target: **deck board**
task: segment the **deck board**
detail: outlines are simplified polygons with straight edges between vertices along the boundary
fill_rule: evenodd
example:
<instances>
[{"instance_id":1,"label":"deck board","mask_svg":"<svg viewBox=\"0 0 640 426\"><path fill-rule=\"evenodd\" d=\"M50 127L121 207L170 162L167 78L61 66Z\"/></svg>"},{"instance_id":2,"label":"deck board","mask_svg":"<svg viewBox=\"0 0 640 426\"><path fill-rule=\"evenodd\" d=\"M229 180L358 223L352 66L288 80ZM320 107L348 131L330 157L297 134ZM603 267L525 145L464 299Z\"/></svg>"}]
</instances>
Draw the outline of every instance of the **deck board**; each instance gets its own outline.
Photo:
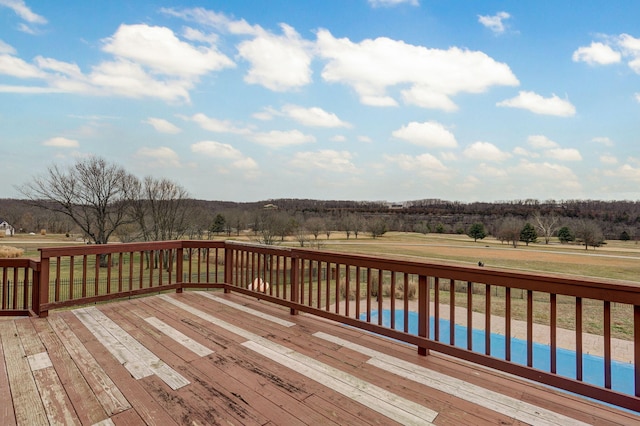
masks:
<instances>
[{"instance_id":1,"label":"deck board","mask_svg":"<svg viewBox=\"0 0 640 426\"><path fill-rule=\"evenodd\" d=\"M47 319L20 319L0 322L0 399L12 402L0 404L0 425L21 425L59 423L91 425L182 424L304 425L309 424L388 425L397 424L476 425L510 424L573 425L640 424L640 416L438 354L420 357L414 347L308 315L290 315L288 309L253 298L219 292L189 292L151 296L67 311L51 312ZM128 363L138 367L128 370Z\"/></svg>"}]
</instances>

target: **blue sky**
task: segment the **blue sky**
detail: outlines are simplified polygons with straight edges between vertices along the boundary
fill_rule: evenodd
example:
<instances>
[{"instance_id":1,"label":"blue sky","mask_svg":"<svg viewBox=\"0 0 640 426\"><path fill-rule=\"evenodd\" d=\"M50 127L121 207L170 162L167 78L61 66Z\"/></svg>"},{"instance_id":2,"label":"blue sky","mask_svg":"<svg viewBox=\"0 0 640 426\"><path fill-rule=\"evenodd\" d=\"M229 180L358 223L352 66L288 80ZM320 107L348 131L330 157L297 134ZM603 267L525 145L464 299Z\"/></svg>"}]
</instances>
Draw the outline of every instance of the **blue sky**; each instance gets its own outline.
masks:
<instances>
[{"instance_id":1,"label":"blue sky","mask_svg":"<svg viewBox=\"0 0 640 426\"><path fill-rule=\"evenodd\" d=\"M16 187L46 172L49 165L68 165L88 155L98 155L139 176L166 177L180 184L195 198L211 200L254 201L276 198L298 198L400 201L433 198L468 202L522 199L640 199L640 2L634 0L580 1L375 0L89 1L0 0L0 145L2 152L0 197L19 197Z\"/></svg>"}]
</instances>

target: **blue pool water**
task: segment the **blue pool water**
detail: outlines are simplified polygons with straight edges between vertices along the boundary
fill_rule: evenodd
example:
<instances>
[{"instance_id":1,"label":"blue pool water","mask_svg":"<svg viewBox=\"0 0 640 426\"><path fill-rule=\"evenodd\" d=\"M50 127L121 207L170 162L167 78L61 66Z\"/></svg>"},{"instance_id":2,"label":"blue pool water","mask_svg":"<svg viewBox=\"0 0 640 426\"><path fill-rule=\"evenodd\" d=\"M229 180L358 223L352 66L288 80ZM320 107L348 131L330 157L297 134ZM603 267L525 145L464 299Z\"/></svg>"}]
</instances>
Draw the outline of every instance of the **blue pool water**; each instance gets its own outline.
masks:
<instances>
[{"instance_id":1,"label":"blue pool water","mask_svg":"<svg viewBox=\"0 0 640 426\"><path fill-rule=\"evenodd\" d=\"M612 389L627 394L634 395L634 364L612 361ZM600 386L604 386L604 357L587 354L583 354L583 381L589 383ZM576 379L576 352L568 350L557 348L557 374L570 378ZM550 346L537 343L533 343L533 367L545 371L550 371ZM526 365L526 340L511 338L511 358L512 362ZM505 359L505 336L491 333L490 340L492 357ZM472 347L474 352L485 353L485 330L472 329ZM467 347L467 330L465 326L455 324L454 328L455 338L455 346L463 348ZM440 343L450 344L450 320L440 319L439 324ZM410 311L408 315L409 334L418 334L418 313ZM395 310L395 329L404 331L404 310ZM390 310L383 310L382 326L391 327ZM378 311L371 311L371 323L378 323ZM434 336L434 320L432 316L429 321L430 329L430 336ZM366 320L366 313L361 313L360 320Z\"/></svg>"}]
</instances>

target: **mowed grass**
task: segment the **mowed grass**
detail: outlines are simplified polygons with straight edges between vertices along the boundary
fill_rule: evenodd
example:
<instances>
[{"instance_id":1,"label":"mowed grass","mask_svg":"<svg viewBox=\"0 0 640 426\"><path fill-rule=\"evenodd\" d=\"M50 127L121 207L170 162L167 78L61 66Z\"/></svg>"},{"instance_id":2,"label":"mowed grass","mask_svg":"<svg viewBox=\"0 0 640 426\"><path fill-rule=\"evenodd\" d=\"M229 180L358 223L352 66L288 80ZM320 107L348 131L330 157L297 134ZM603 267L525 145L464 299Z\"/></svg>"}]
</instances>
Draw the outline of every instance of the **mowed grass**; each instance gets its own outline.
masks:
<instances>
[{"instance_id":1,"label":"mowed grass","mask_svg":"<svg viewBox=\"0 0 640 426\"><path fill-rule=\"evenodd\" d=\"M475 242L467 236L457 235L402 233L391 232L375 239L365 236L346 238L334 238L319 240L321 249L350 253L355 253L396 257L417 260L469 265L477 265L481 260L487 268L502 268L528 272L539 272L640 282L640 245L633 241L628 242L612 241L601 248L585 250L584 246L561 244L556 240L547 245L543 243L521 244L516 248L490 237Z\"/></svg>"}]
</instances>

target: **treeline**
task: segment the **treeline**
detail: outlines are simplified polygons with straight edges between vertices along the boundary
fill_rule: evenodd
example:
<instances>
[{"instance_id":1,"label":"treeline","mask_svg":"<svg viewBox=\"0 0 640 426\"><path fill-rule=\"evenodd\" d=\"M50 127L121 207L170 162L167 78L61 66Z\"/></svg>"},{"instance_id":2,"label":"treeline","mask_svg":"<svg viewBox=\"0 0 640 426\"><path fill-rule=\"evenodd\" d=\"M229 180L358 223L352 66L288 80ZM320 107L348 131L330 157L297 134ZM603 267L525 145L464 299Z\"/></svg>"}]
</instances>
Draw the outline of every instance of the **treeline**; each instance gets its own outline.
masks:
<instances>
[{"instance_id":1,"label":"treeline","mask_svg":"<svg viewBox=\"0 0 640 426\"><path fill-rule=\"evenodd\" d=\"M535 224L535 219L553 217L558 218L557 230L564 227L574 230L585 221L597 225L606 239L640 239L640 202L627 201L575 200L549 200L542 202L530 199L493 202L479 202L465 203L434 199L417 200L393 205L383 201L319 200L307 199L273 199L251 202L215 201L187 199L189 214L183 232L185 238L203 238L224 234L230 235L247 230L266 232L263 228L278 223L275 234L289 236L299 233L321 234L334 231L341 231L357 237L359 232L371 232L371 228L377 228L378 232L394 231L468 234L473 225L481 223L488 234L498 237L507 217L513 219L520 224L530 223ZM14 199L0 199L0 219L8 222L19 232L78 233L73 221L62 213L34 207L28 200Z\"/></svg>"}]
</instances>

